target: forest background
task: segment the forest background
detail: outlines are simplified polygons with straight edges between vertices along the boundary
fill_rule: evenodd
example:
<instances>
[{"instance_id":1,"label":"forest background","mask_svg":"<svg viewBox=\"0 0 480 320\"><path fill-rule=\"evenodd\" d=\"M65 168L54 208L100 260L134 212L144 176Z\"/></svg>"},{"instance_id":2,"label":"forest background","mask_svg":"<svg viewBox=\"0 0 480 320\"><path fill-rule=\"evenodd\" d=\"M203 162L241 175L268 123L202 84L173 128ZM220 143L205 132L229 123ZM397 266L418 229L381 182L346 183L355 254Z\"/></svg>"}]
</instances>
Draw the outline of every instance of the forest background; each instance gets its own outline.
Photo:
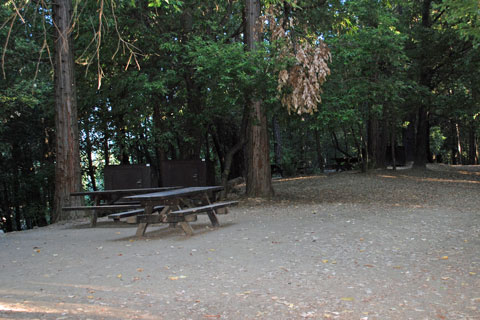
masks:
<instances>
[{"instance_id":1,"label":"forest background","mask_svg":"<svg viewBox=\"0 0 480 320\"><path fill-rule=\"evenodd\" d=\"M363 171L395 164L397 158L421 168L433 161L455 164L479 164L480 69L480 6L477 0L456 1L452 0L345 0L285 1L219 0L215 1L165 0L9 0L0 5L0 42L2 46L0 92L0 229L11 231L43 226L68 217L61 214L61 206L70 201L68 194L81 188L95 190L103 187L103 166L115 164L148 164L155 168L165 159L205 160L214 163L218 183L241 176L247 177L247 193L252 196L270 196L273 191L270 184L271 168L282 168L282 174L317 173L336 168L334 159L344 158L342 169L350 169L350 161ZM58 55L62 48L69 48L73 80L66 80L74 92L65 93L59 79L69 72ZM78 158L78 174L74 166L68 168L59 155Z\"/></svg>"}]
</instances>

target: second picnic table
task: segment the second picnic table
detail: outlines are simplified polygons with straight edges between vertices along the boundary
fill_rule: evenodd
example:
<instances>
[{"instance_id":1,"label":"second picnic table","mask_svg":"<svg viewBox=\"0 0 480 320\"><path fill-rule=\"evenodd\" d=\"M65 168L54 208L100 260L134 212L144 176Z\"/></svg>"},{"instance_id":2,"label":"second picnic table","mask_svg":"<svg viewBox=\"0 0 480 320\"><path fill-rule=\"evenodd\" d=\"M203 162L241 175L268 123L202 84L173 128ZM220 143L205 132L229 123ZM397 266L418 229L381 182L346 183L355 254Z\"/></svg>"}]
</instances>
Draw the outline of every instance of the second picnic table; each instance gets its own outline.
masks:
<instances>
[{"instance_id":1,"label":"second picnic table","mask_svg":"<svg viewBox=\"0 0 480 320\"><path fill-rule=\"evenodd\" d=\"M227 207L239 203L236 201L220 202L212 203L209 196L213 193L223 190L223 186L206 186L202 187L190 187L158 192L130 196L124 198L134 201L138 201L143 208L143 214L137 216L138 225L136 234L139 238L144 235L148 224L155 223L167 223L174 226L178 223L187 235L193 235L193 230L189 223L196 220L196 214L201 213L206 213L214 227L219 225L216 215L218 209ZM200 206L196 206L196 201L200 201ZM158 212L158 214L153 213Z\"/></svg>"},{"instance_id":2,"label":"second picnic table","mask_svg":"<svg viewBox=\"0 0 480 320\"><path fill-rule=\"evenodd\" d=\"M127 202L119 203L119 200L124 199L124 197L134 195L162 191L166 191L179 188L180 187L156 187L154 188L124 189L103 190L91 191L86 191L71 193L70 196L76 196L78 197L87 196L91 197L94 203L89 206L75 206L62 208L62 210L69 211L92 211L91 222L91 226L95 228L99 212L118 211L140 207L139 203Z\"/></svg>"}]
</instances>

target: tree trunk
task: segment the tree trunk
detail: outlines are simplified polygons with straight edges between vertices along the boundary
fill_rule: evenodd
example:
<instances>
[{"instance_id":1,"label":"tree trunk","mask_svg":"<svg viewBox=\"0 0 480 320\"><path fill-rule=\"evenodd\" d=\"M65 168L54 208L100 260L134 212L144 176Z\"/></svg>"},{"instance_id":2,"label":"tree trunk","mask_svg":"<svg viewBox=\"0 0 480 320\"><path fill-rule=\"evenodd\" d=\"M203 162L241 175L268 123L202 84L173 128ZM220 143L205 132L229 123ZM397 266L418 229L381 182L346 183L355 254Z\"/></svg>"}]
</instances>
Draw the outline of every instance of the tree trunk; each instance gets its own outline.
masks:
<instances>
[{"instance_id":1,"label":"tree trunk","mask_svg":"<svg viewBox=\"0 0 480 320\"><path fill-rule=\"evenodd\" d=\"M457 157L456 138L456 125L453 120L451 120L450 125L450 147L449 145L451 152L451 161L450 159L451 164L456 165L457 163Z\"/></svg>"},{"instance_id":2,"label":"tree trunk","mask_svg":"<svg viewBox=\"0 0 480 320\"><path fill-rule=\"evenodd\" d=\"M392 167L393 170L396 170L396 161L395 146L396 142L395 135L395 126L394 121L392 121L391 126L391 142L390 140L391 148Z\"/></svg>"},{"instance_id":3,"label":"tree trunk","mask_svg":"<svg viewBox=\"0 0 480 320\"><path fill-rule=\"evenodd\" d=\"M269 197L273 195L273 190L271 182L271 169L269 159L269 148L267 126L267 117L261 105L261 101L256 101L252 104L252 108L250 116L252 118L249 122L248 130L247 155L247 162L248 164L246 192L248 196L259 197Z\"/></svg>"},{"instance_id":4,"label":"tree trunk","mask_svg":"<svg viewBox=\"0 0 480 320\"><path fill-rule=\"evenodd\" d=\"M269 149L267 123L267 119L265 111L262 107L262 101L255 97L251 97L249 123L247 130L247 169L246 190L247 196L264 197L269 197L273 195L273 190L271 182L271 170L269 158ZM260 0L245 0L246 16L245 38L248 50L255 51L257 44L260 40L259 20L260 12Z\"/></svg>"},{"instance_id":5,"label":"tree trunk","mask_svg":"<svg viewBox=\"0 0 480 320\"><path fill-rule=\"evenodd\" d=\"M220 195L221 198L224 199L228 192L228 180L230 173L233 160L235 154L243 148L247 140L246 137L246 132L249 121L249 114L248 109L244 109L242 120L242 124L240 130L240 139L233 147L229 149L225 155L223 166L222 175L222 179L221 183L224 188Z\"/></svg>"},{"instance_id":6,"label":"tree trunk","mask_svg":"<svg viewBox=\"0 0 480 320\"><path fill-rule=\"evenodd\" d=\"M428 114L426 105L421 105L418 112L417 130L416 139L416 148L414 164L415 167L424 168L426 167L428 157L427 148L428 144L427 140L429 139L428 124Z\"/></svg>"},{"instance_id":7,"label":"tree trunk","mask_svg":"<svg viewBox=\"0 0 480 320\"><path fill-rule=\"evenodd\" d=\"M6 181L4 181L3 186L3 193L2 204L1 206L3 211L4 227L6 232L10 232L14 231L13 221L12 216L13 216L12 211L11 209L12 205L9 198L9 190Z\"/></svg>"},{"instance_id":8,"label":"tree trunk","mask_svg":"<svg viewBox=\"0 0 480 320\"><path fill-rule=\"evenodd\" d=\"M86 149L88 165L88 170L87 168L88 176L90 177L92 189L95 191L97 190L96 181L95 175L96 169L93 162L93 158L92 155L93 151L92 140L91 142L89 127L85 128L85 137Z\"/></svg>"},{"instance_id":9,"label":"tree trunk","mask_svg":"<svg viewBox=\"0 0 480 320\"><path fill-rule=\"evenodd\" d=\"M408 124L407 128L403 129L403 144L405 148L406 160L408 162L412 162L415 160L416 136L416 114L411 112L408 116L408 120L409 124Z\"/></svg>"},{"instance_id":10,"label":"tree trunk","mask_svg":"<svg viewBox=\"0 0 480 320\"><path fill-rule=\"evenodd\" d=\"M458 156L458 164L463 164L463 159L461 142L460 129L458 123L455 124L456 136L456 148Z\"/></svg>"},{"instance_id":11,"label":"tree trunk","mask_svg":"<svg viewBox=\"0 0 480 320\"><path fill-rule=\"evenodd\" d=\"M469 164L473 165L477 165L478 160L476 156L476 149L477 151L476 141L475 126L473 122L471 123L469 130L469 149L468 147L469 153L469 157L468 155L469 160Z\"/></svg>"},{"instance_id":12,"label":"tree trunk","mask_svg":"<svg viewBox=\"0 0 480 320\"><path fill-rule=\"evenodd\" d=\"M371 115L367 123L367 141L369 158L374 160L373 166L376 168L385 168L386 157L386 150L388 139L387 121L385 119L385 110L382 119L378 119L375 115Z\"/></svg>"},{"instance_id":13,"label":"tree trunk","mask_svg":"<svg viewBox=\"0 0 480 320\"><path fill-rule=\"evenodd\" d=\"M55 189L54 212L53 221L63 220L70 217L62 214L62 207L69 205L74 205L79 204L81 197L70 198L70 193L81 191L81 177L79 147L77 103L76 98L74 70L74 61L73 48L71 39L72 23L72 5L71 0L58 0L53 3L53 14L56 27L55 56L55 63L54 67L55 79L55 112L56 134L56 155L55 178Z\"/></svg>"},{"instance_id":14,"label":"tree trunk","mask_svg":"<svg viewBox=\"0 0 480 320\"><path fill-rule=\"evenodd\" d=\"M414 166L420 168L426 168L429 152L429 135L428 112L428 105L422 102L418 110L416 141L416 151L414 163ZM424 53L420 58L420 65L419 84L427 88L431 91L432 87L432 78L433 72L432 68L428 66L428 58ZM424 0L422 4L422 23L423 32L427 32L431 28L430 15L432 0ZM421 43L422 48L426 48L431 45L425 36Z\"/></svg>"}]
</instances>

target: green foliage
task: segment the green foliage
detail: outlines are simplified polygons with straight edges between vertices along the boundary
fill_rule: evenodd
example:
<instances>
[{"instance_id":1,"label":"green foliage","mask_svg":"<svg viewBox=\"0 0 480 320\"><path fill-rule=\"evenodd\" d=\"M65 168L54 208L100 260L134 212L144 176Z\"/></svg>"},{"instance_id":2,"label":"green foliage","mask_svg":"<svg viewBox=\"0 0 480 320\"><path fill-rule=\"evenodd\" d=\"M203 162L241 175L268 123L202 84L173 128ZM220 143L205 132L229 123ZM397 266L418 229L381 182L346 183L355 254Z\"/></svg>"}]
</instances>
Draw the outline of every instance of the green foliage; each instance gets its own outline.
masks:
<instances>
[{"instance_id":1,"label":"green foliage","mask_svg":"<svg viewBox=\"0 0 480 320\"><path fill-rule=\"evenodd\" d=\"M439 11L444 12L446 22L454 28L460 35L463 39L474 41L477 46L480 42L480 2L477 0L464 0L460 1L454 0L445 0L440 3L435 5L435 8Z\"/></svg>"},{"instance_id":2,"label":"green foliage","mask_svg":"<svg viewBox=\"0 0 480 320\"><path fill-rule=\"evenodd\" d=\"M171 7L175 9L176 11L180 11L184 1L176 0L149 0L148 6L151 7ZM135 4L135 0L132 0L132 5L134 5Z\"/></svg>"},{"instance_id":3,"label":"green foliage","mask_svg":"<svg viewBox=\"0 0 480 320\"><path fill-rule=\"evenodd\" d=\"M447 139L442 132L441 128L439 126L435 126L430 128L430 150L433 154L437 155L441 153L442 152L445 140Z\"/></svg>"}]
</instances>

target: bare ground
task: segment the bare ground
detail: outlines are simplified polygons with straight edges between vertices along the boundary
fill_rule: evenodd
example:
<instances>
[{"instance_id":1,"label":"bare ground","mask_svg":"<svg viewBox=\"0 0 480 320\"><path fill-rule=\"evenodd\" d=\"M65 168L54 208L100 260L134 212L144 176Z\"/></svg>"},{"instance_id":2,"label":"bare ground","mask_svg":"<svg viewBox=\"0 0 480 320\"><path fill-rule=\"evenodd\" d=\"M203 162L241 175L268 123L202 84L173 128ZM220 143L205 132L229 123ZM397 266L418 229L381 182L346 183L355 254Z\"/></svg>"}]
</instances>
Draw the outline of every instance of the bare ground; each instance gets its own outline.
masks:
<instances>
[{"instance_id":1,"label":"bare ground","mask_svg":"<svg viewBox=\"0 0 480 320\"><path fill-rule=\"evenodd\" d=\"M436 165L427 170L374 171L368 174L344 173L275 180L274 185L276 195L273 200L245 199L226 216L219 216L221 228L211 229L205 216L193 224L196 234L186 238L181 231L162 226L150 228L145 238L140 240L134 238L135 226L122 223L115 224L103 219L95 229L89 228L86 220L0 236L0 319L313 319L480 319L480 168L471 166L459 167Z\"/></svg>"}]
</instances>

